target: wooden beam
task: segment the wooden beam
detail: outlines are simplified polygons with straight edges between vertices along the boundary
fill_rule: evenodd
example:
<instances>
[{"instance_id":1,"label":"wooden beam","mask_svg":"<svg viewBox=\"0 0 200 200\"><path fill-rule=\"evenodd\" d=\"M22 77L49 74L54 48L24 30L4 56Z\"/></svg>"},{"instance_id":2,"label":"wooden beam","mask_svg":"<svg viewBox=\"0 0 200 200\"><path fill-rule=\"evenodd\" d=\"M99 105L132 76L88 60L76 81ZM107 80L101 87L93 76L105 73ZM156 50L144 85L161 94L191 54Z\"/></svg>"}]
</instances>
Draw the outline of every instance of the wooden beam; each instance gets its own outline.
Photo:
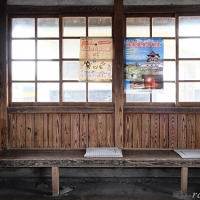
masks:
<instances>
[{"instance_id":1,"label":"wooden beam","mask_svg":"<svg viewBox=\"0 0 200 200\"><path fill-rule=\"evenodd\" d=\"M59 167L52 167L52 195L54 196L58 196L59 194Z\"/></svg>"},{"instance_id":2,"label":"wooden beam","mask_svg":"<svg viewBox=\"0 0 200 200\"><path fill-rule=\"evenodd\" d=\"M114 12L115 10L114 17L114 25L113 23L114 29L113 35L114 45L114 64L113 71L114 77L113 84L115 107L115 146L123 148L123 130L124 126L123 122L124 112L123 108L124 106L124 86L123 82L124 78L124 71L123 52L124 36L123 29L124 25L123 12L123 0L115 0L114 3Z\"/></svg>"},{"instance_id":3,"label":"wooden beam","mask_svg":"<svg viewBox=\"0 0 200 200\"><path fill-rule=\"evenodd\" d=\"M181 170L181 191L182 195L187 195L187 191L188 179L188 167L182 167Z\"/></svg>"},{"instance_id":4,"label":"wooden beam","mask_svg":"<svg viewBox=\"0 0 200 200\"><path fill-rule=\"evenodd\" d=\"M1 0L0 3L0 49L0 149L5 148L7 147L8 139L7 141L8 136L7 129L7 84L7 73L6 75L7 69L7 23L6 4L7 1L5 0Z\"/></svg>"}]
</instances>

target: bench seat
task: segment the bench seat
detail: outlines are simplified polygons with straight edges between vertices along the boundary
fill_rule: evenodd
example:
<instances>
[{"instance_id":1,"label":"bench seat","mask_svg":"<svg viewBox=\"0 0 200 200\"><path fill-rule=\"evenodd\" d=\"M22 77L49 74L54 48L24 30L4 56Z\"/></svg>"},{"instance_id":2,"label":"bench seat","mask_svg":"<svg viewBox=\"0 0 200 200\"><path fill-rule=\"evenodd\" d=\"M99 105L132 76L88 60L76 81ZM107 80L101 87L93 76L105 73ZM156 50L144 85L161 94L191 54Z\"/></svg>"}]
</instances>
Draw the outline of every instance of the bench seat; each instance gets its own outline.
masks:
<instances>
[{"instance_id":1,"label":"bench seat","mask_svg":"<svg viewBox=\"0 0 200 200\"><path fill-rule=\"evenodd\" d=\"M176 167L181 169L181 191L183 195L187 194L188 168L200 167L200 159L183 159L176 153L172 150L134 150L126 149L122 150L123 158L84 158L85 150L86 149L62 150L21 150L11 149L13 150L0 150L0 167L4 168L5 167L52 167L52 194L55 196L59 194L59 167L77 167L75 168L83 167L102 167L106 168L117 167L143 168L148 167L169 167L174 168Z\"/></svg>"}]
</instances>

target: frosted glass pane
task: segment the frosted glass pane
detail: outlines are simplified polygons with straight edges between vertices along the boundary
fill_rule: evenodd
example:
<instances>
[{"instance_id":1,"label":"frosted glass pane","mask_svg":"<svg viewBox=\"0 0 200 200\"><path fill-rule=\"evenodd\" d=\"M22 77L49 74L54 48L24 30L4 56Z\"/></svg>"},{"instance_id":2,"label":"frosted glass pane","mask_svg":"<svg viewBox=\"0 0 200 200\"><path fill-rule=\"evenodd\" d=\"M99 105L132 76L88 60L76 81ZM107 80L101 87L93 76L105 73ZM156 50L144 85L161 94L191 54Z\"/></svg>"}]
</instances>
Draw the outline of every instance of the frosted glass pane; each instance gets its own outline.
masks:
<instances>
[{"instance_id":1,"label":"frosted glass pane","mask_svg":"<svg viewBox=\"0 0 200 200\"><path fill-rule=\"evenodd\" d=\"M12 64L12 80L35 80L35 62L18 61L13 61Z\"/></svg>"},{"instance_id":2,"label":"frosted glass pane","mask_svg":"<svg viewBox=\"0 0 200 200\"><path fill-rule=\"evenodd\" d=\"M84 17L67 17L63 18L63 36L66 37L85 37L86 35L86 18Z\"/></svg>"},{"instance_id":3,"label":"frosted glass pane","mask_svg":"<svg viewBox=\"0 0 200 200\"><path fill-rule=\"evenodd\" d=\"M99 37L97 36L101 37L103 36L104 37L111 37L112 35L112 18L110 17L89 17L88 20L89 25L88 28L88 36L91 37Z\"/></svg>"},{"instance_id":4,"label":"frosted glass pane","mask_svg":"<svg viewBox=\"0 0 200 200\"><path fill-rule=\"evenodd\" d=\"M152 90L152 102L175 102L175 98L176 94L175 89L175 83L164 83L164 89Z\"/></svg>"},{"instance_id":5,"label":"frosted glass pane","mask_svg":"<svg viewBox=\"0 0 200 200\"><path fill-rule=\"evenodd\" d=\"M63 42L63 57L66 58L75 58L79 59L80 55L80 39L64 39Z\"/></svg>"},{"instance_id":6,"label":"frosted glass pane","mask_svg":"<svg viewBox=\"0 0 200 200\"><path fill-rule=\"evenodd\" d=\"M31 40L12 40L12 59L35 59L35 41Z\"/></svg>"},{"instance_id":7,"label":"frosted glass pane","mask_svg":"<svg viewBox=\"0 0 200 200\"><path fill-rule=\"evenodd\" d=\"M126 21L126 36L129 37L149 37L150 35L150 18L127 18Z\"/></svg>"},{"instance_id":8,"label":"frosted glass pane","mask_svg":"<svg viewBox=\"0 0 200 200\"><path fill-rule=\"evenodd\" d=\"M173 61L164 61L163 76L163 80L166 81L175 81L176 73L175 62Z\"/></svg>"},{"instance_id":9,"label":"frosted glass pane","mask_svg":"<svg viewBox=\"0 0 200 200\"><path fill-rule=\"evenodd\" d=\"M153 24L152 29L152 36L155 37L175 37L175 18L170 18L162 17L164 18L159 17L157 18L153 18L152 21Z\"/></svg>"},{"instance_id":10,"label":"frosted glass pane","mask_svg":"<svg viewBox=\"0 0 200 200\"><path fill-rule=\"evenodd\" d=\"M165 39L164 42L164 59L175 59L175 54L176 56L175 51L175 40L169 40Z\"/></svg>"},{"instance_id":11,"label":"frosted glass pane","mask_svg":"<svg viewBox=\"0 0 200 200\"><path fill-rule=\"evenodd\" d=\"M194 39L190 38L192 39L179 39L179 57L182 58L200 58L200 39Z\"/></svg>"},{"instance_id":12,"label":"frosted glass pane","mask_svg":"<svg viewBox=\"0 0 200 200\"><path fill-rule=\"evenodd\" d=\"M59 80L59 62L51 61L53 62L49 61L40 61L42 62L38 62L37 69L37 76L38 80Z\"/></svg>"},{"instance_id":13,"label":"frosted glass pane","mask_svg":"<svg viewBox=\"0 0 200 200\"><path fill-rule=\"evenodd\" d=\"M86 83L72 83L68 82L70 83L64 83L63 86L63 101L66 102L86 102Z\"/></svg>"},{"instance_id":14,"label":"frosted glass pane","mask_svg":"<svg viewBox=\"0 0 200 200\"><path fill-rule=\"evenodd\" d=\"M39 18L38 21L38 37L59 37L59 19L57 18Z\"/></svg>"},{"instance_id":15,"label":"frosted glass pane","mask_svg":"<svg viewBox=\"0 0 200 200\"><path fill-rule=\"evenodd\" d=\"M181 16L183 17L179 17L179 36L200 36L200 16Z\"/></svg>"},{"instance_id":16,"label":"frosted glass pane","mask_svg":"<svg viewBox=\"0 0 200 200\"><path fill-rule=\"evenodd\" d=\"M58 59L59 57L59 41L57 40L39 40L38 43L38 59Z\"/></svg>"},{"instance_id":17,"label":"frosted glass pane","mask_svg":"<svg viewBox=\"0 0 200 200\"><path fill-rule=\"evenodd\" d=\"M79 78L79 61L64 61L63 64L63 80L78 80Z\"/></svg>"},{"instance_id":18,"label":"frosted glass pane","mask_svg":"<svg viewBox=\"0 0 200 200\"><path fill-rule=\"evenodd\" d=\"M12 21L12 37L23 38L34 37L35 35L35 19L31 18L13 18Z\"/></svg>"},{"instance_id":19,"label":"frosted glass pane","mask_svg":"<svg viewBox=\"0 0 200 200\"><path fill-rule=\"evenodd\" d=\"M182 102L200 102L200 82L194 82L190 83L182 82L184 83L179 83L179 101Z\"/></svg>"},{"instance_id":20,"label":"frosted glass pane","mask_svg":"<svg viewBox=\"0 0 200 200\"><path fill-rule=\"evenodd\" d=\"M12 83L12 102L34 102L35 100L35 84L33 83Z\"/></svg>"},{"instance_id":21,"label":"frosted glass pane","mask_svg":"<svg viewBox=\"0 0 200 200\"><path fill-rule=\"evenodd\" d=\"M179 80L200 80L200 61L179 61Z\"/></svg>"},{"instance_id":22,"label":"frosted glass pane","mask_svg":"<svg viewBox=\"0 0 200 200\"><path fill-rule=\"evenodd\" d=\"M37 92L38 96L38 102L59 102L59 83L38 83L38 94Z\"/></svg>"},{"instance_id":23,"label":"frosted glass pane","mask_svg":"<svg viewBox=\"0 0 200 200\"><path fill-rule=\"evenodd\" d=\"M112 102L112 83L88 83L88 101L91 102Z\"/></svg>"}]
</instances>

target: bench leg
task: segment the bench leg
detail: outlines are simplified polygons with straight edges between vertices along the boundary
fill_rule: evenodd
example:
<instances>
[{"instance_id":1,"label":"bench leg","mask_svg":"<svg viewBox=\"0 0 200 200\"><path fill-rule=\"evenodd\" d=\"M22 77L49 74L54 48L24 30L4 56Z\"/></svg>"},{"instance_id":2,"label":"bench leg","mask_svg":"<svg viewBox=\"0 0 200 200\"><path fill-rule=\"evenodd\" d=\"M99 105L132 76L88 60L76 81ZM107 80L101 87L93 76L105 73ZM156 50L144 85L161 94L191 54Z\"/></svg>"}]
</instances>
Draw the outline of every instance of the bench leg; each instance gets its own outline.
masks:
<instances>
[{"instance_id":1,"label":"bench leg","mask_svg":"<svg viewBox=\"0 0 200 200\"><path fill-rule=\"evenodd\" d=\"M59 194L59 167L52 167L52 195L54 196L58 196Z\"/></svg>"},{"instance_id":2,"label":"bench leg","mask_svg":"<svg viewBox=\"0 0 200 200\"><path fill-rule=\"evenodd\" d=\"M187 193L188 178L188 168L186 167L182 167L181 170L181 191L182 195L186 195Z\"/></svg>"}]
</instances>

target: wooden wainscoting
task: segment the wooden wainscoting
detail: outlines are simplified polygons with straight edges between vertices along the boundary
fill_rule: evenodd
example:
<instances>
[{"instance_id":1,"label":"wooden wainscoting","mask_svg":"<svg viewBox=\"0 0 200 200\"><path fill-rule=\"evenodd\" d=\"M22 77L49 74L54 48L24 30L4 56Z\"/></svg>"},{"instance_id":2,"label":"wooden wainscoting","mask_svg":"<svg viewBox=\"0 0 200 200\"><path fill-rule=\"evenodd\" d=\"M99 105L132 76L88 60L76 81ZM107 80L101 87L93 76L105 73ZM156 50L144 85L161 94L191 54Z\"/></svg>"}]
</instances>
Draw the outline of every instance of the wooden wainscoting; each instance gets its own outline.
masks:
<instances>
[{"instance_id":1,"label":"wooden wainscoting","mask_svg":"<svg viewBox=\"0 0 200 200\"><path fill-rule=\"evenodd\" d=\"M114 121L113 114L93 114L95 113L82 114L72 113L74 114L66 113L58 113L60 114L52 113L45 113L47 114L39 113L32 113L28 114L20 113L11 113L8 115L9 121L9 125L8 148L27 148L25 149L33 148L76 148L97 147L105 146L104 147L114 146Z\"/></svg>"},{"instance_id":2,"label":"wooden wainscoting","mask_svg":"<svg viewBox=\"0 0 200 200\"><path fill-rule=\"evenodd\" d=\"M180 113L176 114L172 113L171 114L161 113L162 114L154 113L149 113L145 114L139 113L125 113L124 141L124 148L164 148L175 149L179 148L184 149L193 149L200 148L200 114L186 114Z\"/></svg>"}]
</instances>

